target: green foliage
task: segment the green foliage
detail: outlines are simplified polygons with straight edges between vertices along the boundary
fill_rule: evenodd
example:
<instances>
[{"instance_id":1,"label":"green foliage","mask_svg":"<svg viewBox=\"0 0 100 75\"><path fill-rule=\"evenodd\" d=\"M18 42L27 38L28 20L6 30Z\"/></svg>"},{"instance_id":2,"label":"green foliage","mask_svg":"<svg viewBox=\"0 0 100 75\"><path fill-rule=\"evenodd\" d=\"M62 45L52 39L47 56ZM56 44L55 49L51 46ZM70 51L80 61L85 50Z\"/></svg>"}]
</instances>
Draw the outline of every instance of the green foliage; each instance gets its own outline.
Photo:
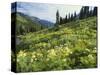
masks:
<instances>
[{"instance_id":1,"label":"green foliage","mask_svg":"<svg viewBox=\"0 0 100 75\"><path fill-rule=\"evenodd\" d=\"M31 32L35 32L45 28L46 27L44 27L39 23L35 21L33 22L29 17L28 19L27 15L25 15L22 13L16 12L18 13L12 13L12 22L12 26L15 25L14 23L13 25L14 21L15 14L16 16L15 22L16 20L15 24L16 22L16 33L17 35L21 35Z\"/></svg>"},{"instance_id":2,"label":"green foliage","mask_svg":"<svg viewBox=\"0 0 100 75\"><path fill-rule=\"evenodd\" d=\"M94 7L93 12L93 16L97 16L97 11L98 11L97 7Z\"/></svg>"},{"instance_id":3,"label":"green foliage","mask_svg":"<svg viewBox=\"0 0 100 75\"><path fill-rule=\"evenodd\" d=\"M58 26L60 22L59 19L60 21L59 11L57 9L56 16L56 26Z\"/></svg>"},{"instance_id":4,"label":"green foliage","mask_svg":"<svg viewBox=\"0 0 100 75\"><path fill-rule=\"evenodd\" d=\"M88 18L89 17L93 16L97 16L97 7L94 7L94 9L89 10L90 7L88 6L83 6L80 11L79 18L80 19Z\"/></svg>"},{"instance_id":5,"label":"green foliage","mask_svg":"<svg viewBox=\"0 0 100 75\"><path fill-rule=\"evenodd\" d=\"M70 22L75 21L79 19L84 19L90 17L97 16L97 7L95 7L92 9L91 7L87 6L82 6L82 7L79 14L78 13L77 14L75 10L74 13L72 13L66 14L65 18L63 18L59 15L59 11L57 9L56 16L56 26L57 28L58 24L60 25ZM91 9L91 10L90 11L90 9Z\"/></svg>"},{"instance_id":6,"label":"green foliage","mask_svg":"<svg viewBox=\"0 0 100 75\"><path fill-rule=\"evenodd\" d=\"M20 39L20 44L18 44L16 48L17 50L17 72L21 72L38 71L42 71L59 70L74 69L89 68L93 68L97 67L97 56L96 33L96 17L91 17L89 18L73 22L68 23L61 25L58 26L58 30L57 31L53 28L51 29L47 29L39 31L32 33L31 32L26 34L27 35L22 35L18 36Z\"/></svg>"}]
</instances>

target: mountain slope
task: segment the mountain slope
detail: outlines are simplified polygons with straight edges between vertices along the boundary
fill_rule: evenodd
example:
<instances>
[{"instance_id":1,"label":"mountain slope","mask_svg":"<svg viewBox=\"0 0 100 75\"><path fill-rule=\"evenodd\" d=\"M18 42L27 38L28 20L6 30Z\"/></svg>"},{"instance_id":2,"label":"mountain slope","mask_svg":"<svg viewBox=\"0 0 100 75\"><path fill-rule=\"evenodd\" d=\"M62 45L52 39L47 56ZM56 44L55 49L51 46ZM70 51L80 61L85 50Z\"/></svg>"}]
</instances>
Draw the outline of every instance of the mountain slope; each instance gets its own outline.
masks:
<instances>
[{"instance_id":1,"label":"mountain slope","mask_svg":"<svg viewBox=\"0 0 100 75\"><path fill-rule=\"evenodd\" d=\"M29 18L28 17L28 16L22 13L16 12L18 13L14 13L10 14L12 15L12 26L13 24L15 15L14 17L15 14L16 16L16 21L15 19L16 25L16 32L18 35L23 34L29 32L34 32L40 30L41 30L42 26L42 25L37 22L34 21L34 22Z\"/></svg>"},{"instance_id":2,"label":"mountain slope","mask_svg":"<svg viewBox=\"0 0 100 75\"><path fill-rule=\"evenodd\" d=\"M90 68L96 68L97 66L97 39L96 35L97 31L97 22L96 17L91 17L86 19L75 21L61 25L60 24L57 30L54 29L56 28L46 29L36 32L32 33L28 33L25 35L20 35L19 37L21 42L20 43L16 48L17 52L17 61L18 59L17 68L17 72L24 72L28 71L29 72L31 68L31 71L39 71L61 70L73 69ZM30 64L28 67L27 62L26 64L27 59ZM25 65L22 65L23 64Z\"/></svg>"},{"instance_id":3,"label":"mountain slope","mask_svg":"<svg viewBox=\"0 0 100 75\"><path fill-rule=\"evenodd\" d=\"M27 16L33 21L34 23L34 21L39 23L43 26L47 28L55 26L53 25L55 24L51 22L46 20L40 19L36 17L32 16Z\"/></svg>"},{"instance_id":4,"label":"mountain slope","mask_svg":"<svg viewBox=\"0 0 100 75\"><path fill-rule=\"evenodd\" d=\"M52 23L52 22L40 19L39 23L43 25L48 28L53 27L54 27L54 23Z\"/></svg>"},{"instance_id":5,"label":"mountain slope","mask_svg":"<svg viewBox=\"0 0 100 75\"><path fill-rule=\"evenodd\" d=\"M29 16L25 14L18 12L16 13L12 13L12 26L14 22L14 15L16 15L16 31L18 35L30 32L33 32L41 30L48 27L48 26L45 25L48 23L48 25L54 24L48 21L44 20L43 19L43 23L42 20L39 19L39 18L31 16ZM50 27L50 26L49 25L49 27Z\"/></svg>"},{"instance_id":6,"label":"mountain slope","mask_svg":"<svg viewBox=\"0 0 100 75\"><path fill-rule=\"evenodd\" d=\"M25 38L30 39L31 42L38 41L36 43L41 42L46 42L47 44L51 40L52 43L53 40L51 39L54 39L57 41L60 41L58 40L55 39L62 39L63 38L67 40L68 40L68 38L68 37L72 37L70 38L69 39L73 39L72 40L76 38L76 39L80 38L78 39L88 39L86 40L90 39L94 39L95 38L96 39L97 28L96 17L91 17L89 18L77 21L73 22L75 21L61 25L60 24L57 31L55 31L55 28L43 29L45 30L38 31L31 34L31 33L25 35ZM24 36L19 36L22 38L24 38ZM32 38L34 37L34 41ZM62 42L58 42L60 43ZM35 35L35 38L34 36ZM29 36L31 37L28 37ZM44 39L46 40L43 40Z\"/></svg>"}]
</instances>

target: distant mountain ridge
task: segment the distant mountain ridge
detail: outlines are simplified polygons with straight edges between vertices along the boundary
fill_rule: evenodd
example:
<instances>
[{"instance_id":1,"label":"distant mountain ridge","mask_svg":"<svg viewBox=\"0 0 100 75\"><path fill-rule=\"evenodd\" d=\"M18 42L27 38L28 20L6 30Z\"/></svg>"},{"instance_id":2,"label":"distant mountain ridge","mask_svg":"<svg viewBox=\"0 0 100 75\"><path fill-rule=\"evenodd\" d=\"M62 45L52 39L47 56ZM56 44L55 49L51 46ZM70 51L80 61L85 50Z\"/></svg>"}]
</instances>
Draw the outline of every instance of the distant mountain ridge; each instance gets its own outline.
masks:
<instances>
[{"instance_id":1,"label":"distant mountain ridge","mask_svg":"<svg viewBox=\"0 0 100 75\"><path fill-rule=\"evenodd\" d=\"M37 17L33 16L30 16L20 12L16 12L22 16L26 16L25 17L30 19L34 22L36 22L46 27L53 27L54 25L54 23L47 20L41 19Z\"/></svg>"},{"instance_id":2,"label":"distant mountain ridge","mask_svg":"<svg viewBox=\"0 0 100 75\"><path fill-rule=\"evenodd\" d=\"M40 24L47 26L45 27L53 27L54 25L55 24L49 21L40 19L39 23L40 21Z\"/></svg>"},{"instance_id":3,"label":"distant mountain ridge","mask_svg":"<svg viewBox=\"0 0 100 75\"><path fill-rule=\"evenodd\" d=\"M16 15L16 19L14 20L16 20L17 34L20 34L21 32L21 34L29 32L33 32L41 30L45 28L53 27L55 25L53 23L45 20L40 19L34 16L30 16L20 12L15 12L17 13L13 13L11 14L12 18L12 26L13 24L14 18L15 16L13 15Z\"/></svg>"}]
</instances>

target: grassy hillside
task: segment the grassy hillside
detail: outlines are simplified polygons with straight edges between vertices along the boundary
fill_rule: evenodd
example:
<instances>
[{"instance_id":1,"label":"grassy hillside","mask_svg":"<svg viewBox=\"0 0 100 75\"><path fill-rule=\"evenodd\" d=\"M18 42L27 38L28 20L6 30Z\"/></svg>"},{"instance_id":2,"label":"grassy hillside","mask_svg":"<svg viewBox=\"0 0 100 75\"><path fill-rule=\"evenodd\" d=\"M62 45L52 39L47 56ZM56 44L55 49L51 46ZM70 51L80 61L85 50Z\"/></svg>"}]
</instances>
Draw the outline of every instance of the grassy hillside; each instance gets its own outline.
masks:
<instances>
[{"instance_id":1,"label":"grassy hillside","mask_svg":"<svg viewBox=\"0 0 100 75\"><path fill-rule=\"evenodd\" d=\"M88 68L92 68L97 67L96 57L97 55L97 36L96 38L97 30L96 17L91 17L86 19L80 20L79 20L64 24L61 25L57 28L46 29L32 33L28 33L25 35L16 36L20 39L20 43L21 44L17 45L17 72L37 71L55 70L75 69Z\"/></svg>"},{"instance_id":2,"label":"grassy hillside","mask_svg":"<svg viewBox=\"0 0 100 75\"><path fill-rule=\"evenodd\" d=\"M34 20L34 21L30 19L30 17L22 13L18 12L16 13L12 13L12 25L14 25L13 22L14 22L14 18L15 16L13 15L16 15L16 31L17 29L16 34L19 35L24 34L29 32L33 32L41 30L42 27L43 29L43 26L38 22Z\"/></svg>"}]
</instances>

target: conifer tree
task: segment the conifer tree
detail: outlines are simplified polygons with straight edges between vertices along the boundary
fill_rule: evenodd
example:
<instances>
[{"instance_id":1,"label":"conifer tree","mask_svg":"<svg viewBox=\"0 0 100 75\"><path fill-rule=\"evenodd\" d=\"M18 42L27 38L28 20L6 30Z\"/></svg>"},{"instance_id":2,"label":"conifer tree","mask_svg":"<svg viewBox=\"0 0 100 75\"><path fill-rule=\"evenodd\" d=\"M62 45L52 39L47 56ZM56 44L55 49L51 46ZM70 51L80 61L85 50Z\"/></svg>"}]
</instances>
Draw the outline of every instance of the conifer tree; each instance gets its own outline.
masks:
<instances>
[{"instance_id":1,"label":"conifer tree","mask_svg":"<svg viewBox=\"0 0 100 75\"><path fill-rule=\"evenodd\" d=\"M68 21L67 15L66 13L65 22L66 24Z\"/></svg>"},{"instance_id":2,"label":"conifer tree","mask_svg":"<svg viewBox=\"0 0 100 75\"><path fill-rule=\"evenodd\" d=\"M60 24L64 23L63 22L63 20L61 16L60 18Z\"/></svg>"},{"instance_id":3,"label":"conifer tree","mask_svg":"<svg viewBox=\"0 0 100 75\"><path fill-rule=\"evenodd\" d=\"M84 6L84 15L83 13L85 19L86 18L89 16L89 6Z\"/></svg>"},{"instance_id":4,"label":"conifer tree","mask_svg":"<svg viewBox=\"0 0 100 75\"><path fill-rule=\"evenodd\" d=\"M75 10L74 15L74 20L76 20L77 15Z\"/></svg>"},{"instance_id":5,"label":"conifer tree","mask_svg":"<svg viewBox=\"0 0 100 75\"><path fill-rule=\"evenodd\" d=\"M73 21L74 18L72 13L71 16L70 20Z\"/></svg>"},{"instance_id":6,"label":"conifer tree","mask_svg":"<svg viewBox=\"0 0 100 75\"><path fill-rule=\"evenodd\" d=\"M97 7L94 7L93 12L93 16L97 16Z\"/></svg>"},{"instance_id":7,"label":"conifer tree","mask_svg":"<svg viewBox=\"0 0 100 75\"><path fill-rule=\"evenodd\" d=\"M83 19L84 17L84 7L82 7L80 11L79 18L79 19Z\"/></svg>"},{"instance_id":8,"label":"conifer tree","mask_svg":"<svg viewBox=\"0 0 100 75\"><path fill-rule=\"evenodd\" d=\"M59 11L57 9L56 16L56 25L58 25L60 21L58 20L60 20Z\"/></svg>"},{"instance_id":9,"label":"conifer tree","mask_svg":"<svg viewBox=\"0 0 100 75\"><path fill-rule=\"evenodd\" d=\"M93 10L91 8L89 12L89 17L92 17L93 15Z\"/></svg>"}]
</instances>

